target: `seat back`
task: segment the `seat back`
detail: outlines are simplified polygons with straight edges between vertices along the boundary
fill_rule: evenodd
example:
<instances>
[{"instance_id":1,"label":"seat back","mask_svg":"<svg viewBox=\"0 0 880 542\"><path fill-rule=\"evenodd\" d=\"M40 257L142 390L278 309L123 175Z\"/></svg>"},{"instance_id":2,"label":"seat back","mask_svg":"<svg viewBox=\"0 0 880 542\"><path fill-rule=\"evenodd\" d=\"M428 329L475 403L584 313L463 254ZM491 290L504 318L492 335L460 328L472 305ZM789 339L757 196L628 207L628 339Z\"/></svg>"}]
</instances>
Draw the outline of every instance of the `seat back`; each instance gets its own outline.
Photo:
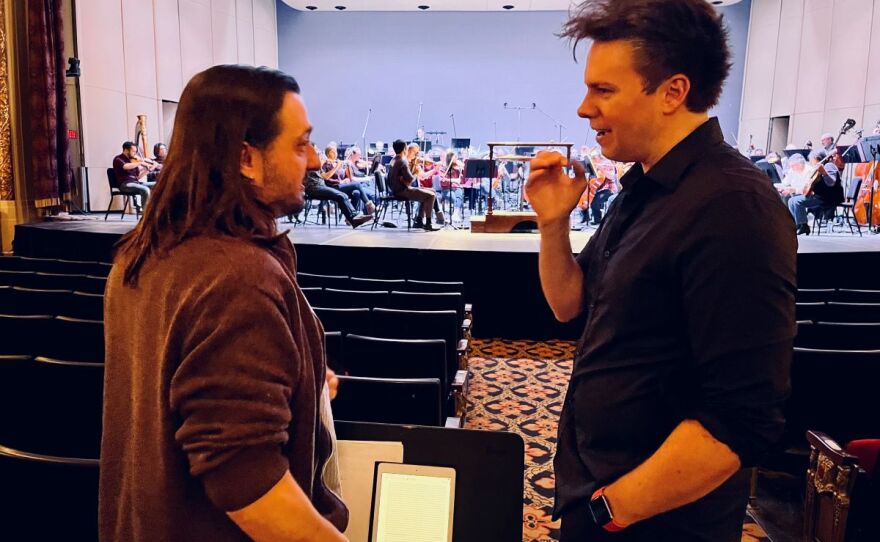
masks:
<instances>
[{"instance_id":1,"label":"seat back","mask_svg":"<svg viewBox=\"0 0 880 542\"><path fill-rule=\"evenodd\" d=\"M85 279L86 275L72 275L60 273L53 273L37 272L35 274L34 287L40 289L71 290L80 289L81 280Z\"/></svg>"},{"instance_id":2,"label":"seat back","mask_svg":"<svg viewBox=\"0 0 880 542\"><path fill-rule=\"evenodd\" d=\"M858 458L848 453L826 434L818 431L809 431L805 434L810 445L810 455L804 504L804 539L816 542L842 542L853 539L852 534L850 511L853 507L856 486L863 475L857 464Z\"/></svg>"},{"instance_id":3,"label":"seat back","mask_svg":"<svg viewBox=\"0 0 880 542\"><path fill-rule=\"evenodd\" d=\"M880 324L838 323L829 323L799 322L797 335L794 342L795 346L816 349L845 350L880 350Z\"/></svg>"},{"instance_id":4,"label":"seat back","mask_svg":"<svg viewBox=\"0 0 880 542\"><path fill-rule=\"evenodd\" d=\"M858 195L863 181L862 178L856 177L851 180L847 188L845 196L845 201L850 202L855 201Z\"/></svg>"},{"instance_id":5,"label":"seat back","mask_svg":"<svg viewBox=\"0 0 880 542\"><path fill-rule=\"evenodd\" d=\"M825 302L796 302L796 321L814 321L821 320L825 313L824 311L826 304Z\"/></svg>"},{"instance_id":6,"label":"seat back","mask_svg":"<svg viewBox=\"0 0 880 542\"><path fill-rule=\"evenodd\" d=\"M438 339L424 340L387 339L350 334L344 338L345 369L353 376L388 378L438 378L445 396L448 391L448 381L446 363L445 341Z\"/></svg>"},{"instance_id":7,"label":"seat back","mask_svg":"<svg viewBox=\"0 0 880 542\"><path fill-rule=\"evenodd\" d=\"M341 332L343 336L352 333L363 335L368 335L372 332L371 316L371 312L369 308L335 308L313 307L314 311L322 323L325 331L334 331Z\"/></svg>"},{"instance_id":8,"label":"seat back","mask_svg":"<svg viewBox=\"0 0 880 542\"><path fill-rule=\"evenodd\" d=\"M51 339L43 342L35 354L59 360L94 363L104 363L104 328L103 321L89 320L60 316L55 318L51 325Z\"/></svg>"},{"instance_id":9,"label":"seat back","mask_svg":"<svg viewBox=\"0 0 880 542\"><path fill-rule=\"evenodd\" d=\"M70 457L98 458L100 450L102 417L103 382L103 364L52 361L45 358L4 359L0 366L0 405L6 414L0 427L0 442L10 447L37 453Z\"/></svg>"},{"instance_id":10,"label":"seat back","mask_svg":"<svg viewBox=\"0 0 880 542\"><path fill-rule=\"evenodd\" d=\"M0 478L3 482L3 492L11 498L4 499L4 528L9 533L27 533L26 538L33 540L98 540L98 487L99 471L97 459L80 459L46 456L16 450L0 445Z\"/></svg>"},{"instance_id":11,"label":"seat back","mask_svg":"<svg viewBox=\"0 0 880 542\"><path fill-rule=\"evenodd\" d=\"M427 281L411 280L407 279L405 288L399 288L397 289L412 292L437 293L455 293L464 294L464 282L447 282Z\"/></svg>"},{"instance_id":12,"label":"seat back","mask_svg":"<svg viewBox=\"0 0 880 542\"><path fill-rule=\"evenodd\" d=\"M35 356L39 354L40 345L44 343L51 337L52 321L52 316L46 315L16 315L0 314L0 335L3 339L0 343L0 355L24 355Z\"/></svg>"},{"instance_id":13,"label":"seat back","mask_svg":"<svg viewBox=\"0 0 880 542\"><path fill-rule=\"evenodd\" d=\"M111 167L106 169L106 173L109 187L112 195L118 193L118 188L119 188L117 179L115 173L114 169Z\"/></svg>"},{"instance_id":14,"label":"seat back","mask_svg":"<svg viewBox=\"0 0 880 542\"><path fill-rule=\"evenodd\" d=\"M87 275L105 277L109 274L111 267L110 265L94 261L80 261L59 259L58 262L62 267L62 272L66 274Z\"/></svg>"},{"instance_id":15,"label":"seat back","mask_svg":"<svg viewBox=\"0 0 880 542\"><path fill-rule=\"evenodd\" d=\"M350 280L350 289L364 291L381 291L388 292L397 289L402 289L406 281L403 279L394 279L390 280L384 279L375 279L351 277Z\"/></svg>"},{"instance_id":16,"label":"seat back","mask_svg":"<svg viewBox=\"0 0 880 542\"><path fill-rule=\"evenodd\" d=\"M328 367L334 371L338 375L344 374L345 370L344 363L344 346L342 333L337 331L325 332L325 348Z\"/></svg>"},{"instance_id":17,"label":"seat back","mask_svg":"<svg viewBox=\"0 0 880 542\"><path fill-rule=\"evenodd\" d=\"M880 303L849 303L829 302L821 311L821 315L818 321L831 322L872 323L880 323Z\"/></svg>"},{"instance_id":18,"label":"seat back","mask_svg":"<svg viewBox=\"0 0 880 542\"><path fill-rule=\"evenodd\" d=\"M13 287L0 287L0 313L18 315L56 315L62 307L67 305L72 292L68 290L48 290Z\"/></svg>"},{"instance_id":19,"label":"seat back","mask_svg":"<svg viewBox=\"0 0 880 542\"><path fill-rule=\"evenodd\" d=\"M836 289L797 289L796 298L797 303L821 303L836 300Z\"/></svg>"},{"instance_id":20,"label":"seat back","mask_svg":"<svg viewBox=\"0 0 880 542\"><path fill-rule=\"evenodd\" d=\"M297 282L301 288L305 288L310 287L346 289L349 288L349 279L347 276L314 274L301 272L297 272Z\"/></svg>"},{"instance_id":21,"label":"seat back","mask_svg":"<svg viewBox=\"0 0 880 542\"><path fill-rule=\"evenodd\" d=\"M388 291L375 291L343 290L330 288L326 288L323 293L322 300L327 305L321 305L332 308L366 307L371 309L378 306L383 306L387 303L388 295Z\"/></svg>"},{"instance_id":22,"label":"seat back","mask_svg":"<svg viewBox=\"0 0 880 542\"><path fill-rule=\"evenodd\" d=\"M10 286L31 287L35 287L35 272L19 270L18 271L6 270L0 270L0 286Z\"/></svg>"},{"instance_id":23,"label":"seat back","mask_svg":"<svg viewBox=\"0 0 880 542\"><path fill-rule=\"evenodd\" d=\"M441 311L410 311L406 310L375 308L372 315L373 336L394 339L441 339L446 343L447 366L447 377L451 382L458 367L457 355L458 325L457 313L453 310Z\"/></svg>"},{"instance_id":24,"label":"seat back","mask_svg":"<svg viewBox=\"0 0 880 542\"><path fill-rule=\"evenodd\" d=\"M71 293L66 306L59 310L57 315L90 320L103 321L104 310L103 306L104 300L104 295L76 291Z\"/></svg>"},{"instance_id":25,"label":"seat back","mask_svg":"<svg viewBox=\"0 0 880 542\"><path fill-rule=\"evenodd\" d=\"M833 301L848 303L870 303L875 304L880 303L880 290L839 289L836 293Z\"/></svg>"},{"instance_id":26,"label":"seat back","mask_svg":"<svg viewBox=\"0 0 880 542\"><path fill-rule=\"evenodd\" d=\"M334 419L339 420L381 423L442 426L442 413L441 384L438 379L400 379L339 376L340 380L338 394L333 402Z\"/></svg>"},{"instance_id":27,"label":"seat back","mask_svg":"<svg viewBox=\"0 0 880 542\"><path fill-rule=\"evenodd\" d=\"M456 293L432 293L392 291L390 297L388 307L396 309L428 311L445 310L455 310L460 321L464 318L464 303L462 294Z\"/></svg>"},{"instance_id":28,"label":"seat back","mask_svg":"<svg viewBox=\"0 0 880 542\"><path fill-rule=\"evenodd\" d=\"M6 256L0 255L0 271L14 271L23 270L22 265L21 258L17 256Z\"/></svg>"},{"instance_id":29,"label":"seat back","mask_svg":"<svg viewBox=\"0 0 880 542\"><path fill-rule=\"evenodd\" d=\"M24 256L19 258L23 270L48 273L66 273L66 265L60 260L49 258L24 257Z\"/></svg>"}]
</instances>

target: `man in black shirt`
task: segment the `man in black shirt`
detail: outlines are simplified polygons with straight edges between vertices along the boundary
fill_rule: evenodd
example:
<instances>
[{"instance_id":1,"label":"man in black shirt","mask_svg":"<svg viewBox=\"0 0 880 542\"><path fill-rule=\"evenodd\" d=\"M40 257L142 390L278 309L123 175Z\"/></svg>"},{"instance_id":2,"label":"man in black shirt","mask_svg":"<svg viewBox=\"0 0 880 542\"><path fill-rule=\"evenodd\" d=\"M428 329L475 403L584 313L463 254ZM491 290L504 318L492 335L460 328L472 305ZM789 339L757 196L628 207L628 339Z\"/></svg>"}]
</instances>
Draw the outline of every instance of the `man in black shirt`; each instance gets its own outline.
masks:
<instances>
[{"instance_id":1,"label":"man in black shirt","mask_svg":"<svg viewBox=\"0 0 880 542\"><path fill-rule=\"evenodd\" d=\"M587 184L583 167L574 161L574 179L563 169L569 165L559 153L542 153L533 160L527 188L541 231L540 272L543 291L558 320L569 321L585 311L587 315L561 417L555 461L556 497L554 516L562 518L561 541L739 541L748 492L747 470L780 438L784 422L780 406L788 390L794 319L796 239L789 214L762 173L724 142L718 121L706 113L717 101L731 63L721 16L703 0L587 0L565 26L563 34L573 39L592 39L585 75L587 94L577 113L590 120L603 154L612 160L636 163L621 180L622 190L597 231L577 258L573 257L569 237L569 218Z\"/></svg>"}]
</instances>

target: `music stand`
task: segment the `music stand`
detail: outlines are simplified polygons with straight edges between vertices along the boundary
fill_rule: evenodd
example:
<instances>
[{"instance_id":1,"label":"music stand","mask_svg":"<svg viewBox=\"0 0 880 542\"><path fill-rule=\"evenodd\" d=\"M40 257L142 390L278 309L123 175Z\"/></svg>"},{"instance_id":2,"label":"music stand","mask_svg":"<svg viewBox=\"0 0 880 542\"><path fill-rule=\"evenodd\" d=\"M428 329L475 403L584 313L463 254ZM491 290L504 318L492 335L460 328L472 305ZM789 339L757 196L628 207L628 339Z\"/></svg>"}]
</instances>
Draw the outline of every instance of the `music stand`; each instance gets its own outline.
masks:
<instances>
[{"instance_id":1,"label":"music stand","mask_svg":"<svg viewBox=\"0 0 880 542\"><path fill-rule=\"evenodd\" d=\"M514 155L527 156L533 156L535 153L535 147L532 146L528 147L514 147Z\"/></svg>"},{"instance_id":2,"label":"music stand","mask_svg":"<svg viewBox=\"0 0 880 542\"><path fill-rule=\"evenodd\" d=\"M809 156L811 149L804 148L802 149L787 149L783 151L785 156L789 158L795 154L800 154L807 160L809 160Z\"/></svg>"},{"instance_id":3,"label":"music stand","mask_svg":"<svg viewBox=\"0 0 880 542\"><path fill-rule=\"evenodd\" d=\"M470 147L471 142L471 138L451 138L451 147L454 149L466 149Z\"/></svg>"},{"instance_id":4,"label":"music stand","mask_svg":"<svg viewBox=\"0 0 880 542\"><path fill-rule=\"evenodd\" d=\"M856 163L860 163L868 161L865 157L861 156L861 148L857 145L853 145L849 146L837 146L837 153L842 157L844 164Z\"/></svg>"},{"instance_id":5,"label":"music stand","mask_svg":"<svg viewBox=\"0 0 880 542\"><path fill-rule=\"evenodd\" d=\"M496 169L494 160L482 159L468 159L465 164L464 178L478 179L478 184L476 188L477 192L478 208L478 213L482 215L482 200L480 196L480 192L482 187L482 179L487 178L490 180L489 185L489 197L491 197L492 185L492 179L494 179Z\"/></svg>"},{"instance_id":6,"label":"music stand","mask_svg":"<svg viewBox=\"0 0 880 542\"><path fill-rule=\"evenodd\" d=\"M432 141L425 139L415 139L407 144L414 143L418 145L421 151L426 153L431 150L432 146Z\"/></svg>"}]
</instances>

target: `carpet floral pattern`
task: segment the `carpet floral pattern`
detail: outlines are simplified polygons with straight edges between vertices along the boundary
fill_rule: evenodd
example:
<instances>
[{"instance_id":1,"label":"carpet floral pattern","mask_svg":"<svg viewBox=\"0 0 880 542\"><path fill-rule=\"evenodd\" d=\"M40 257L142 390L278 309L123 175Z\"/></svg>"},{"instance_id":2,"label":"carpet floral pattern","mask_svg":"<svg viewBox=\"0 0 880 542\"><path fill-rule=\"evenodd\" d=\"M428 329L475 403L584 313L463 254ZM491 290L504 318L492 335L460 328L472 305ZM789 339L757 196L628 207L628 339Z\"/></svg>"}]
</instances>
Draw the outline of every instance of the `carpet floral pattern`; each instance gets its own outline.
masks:
<instances>
[{"instance_id":1,"label":"carpet floral pattern","mask_svg":"<svg viewBox=\"0 0 880 542\"><path fill-rule=\"evenodd\" d=\"M553 474L552 461L555 452L557 424L572 366L575 343L563 341L550 341L546 342L487 340L474 339L471 346L470 369L473 374L469 394L467 428L498 431L509 431L520 434L525 442L525 468L523 518L523 542L557 542L559 534L559 524L551 519L555 479ZM742 542L763 542L769 540L759 526L747 517L743 530Z\"/></svg>"}]
</instances>

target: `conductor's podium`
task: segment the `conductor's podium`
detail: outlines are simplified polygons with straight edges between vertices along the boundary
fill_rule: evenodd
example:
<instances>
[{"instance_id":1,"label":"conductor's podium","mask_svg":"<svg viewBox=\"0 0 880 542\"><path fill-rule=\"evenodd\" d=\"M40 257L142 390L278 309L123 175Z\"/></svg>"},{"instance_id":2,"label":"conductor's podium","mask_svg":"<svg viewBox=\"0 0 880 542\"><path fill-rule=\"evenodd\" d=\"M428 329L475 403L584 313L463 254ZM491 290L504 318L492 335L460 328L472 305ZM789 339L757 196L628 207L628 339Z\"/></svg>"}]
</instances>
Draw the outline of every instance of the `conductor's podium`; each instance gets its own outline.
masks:
<instances>
[{"instance_id":1,"label":"conductor's podium","mask_svg":"<svg viewBox=\"0 0 880 542\"><path fill-rule=\"evenodd\" d=\"M538 229L537 222L538 218L536 213L527 211L496 211L491 214L471 217L471 233L509 233L520 230L530 231Z\"/></svg>"}]
</instances>

